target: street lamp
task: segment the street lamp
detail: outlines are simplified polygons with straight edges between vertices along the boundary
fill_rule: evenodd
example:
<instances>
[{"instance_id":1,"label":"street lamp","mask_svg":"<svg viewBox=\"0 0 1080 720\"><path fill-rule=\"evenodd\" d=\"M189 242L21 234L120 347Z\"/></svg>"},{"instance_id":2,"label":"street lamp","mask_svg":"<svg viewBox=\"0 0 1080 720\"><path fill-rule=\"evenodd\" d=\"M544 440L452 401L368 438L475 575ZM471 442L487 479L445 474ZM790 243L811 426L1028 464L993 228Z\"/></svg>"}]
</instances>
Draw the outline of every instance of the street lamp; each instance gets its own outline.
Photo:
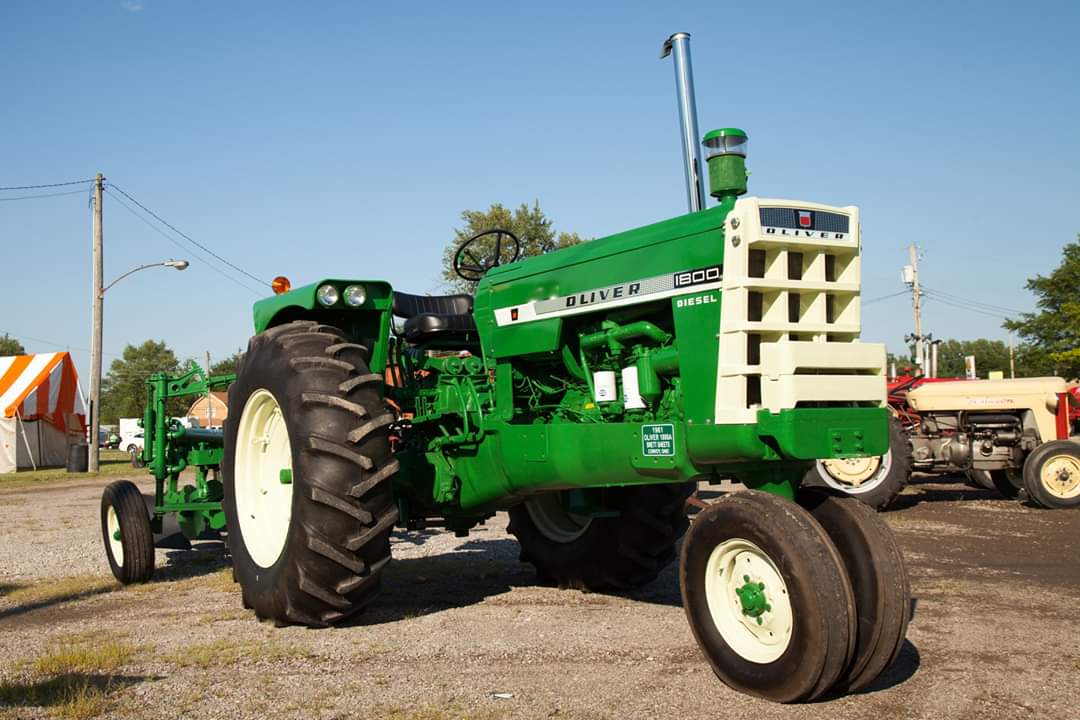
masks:
<instances>
[{"instance_id":1,"label":"street lamp","mask_svg":"<svg viewBox=\"0 0 1080 720\"><path fill-rule=\"evenodd\" d=\"M110 283L100 290L99 295L103 296L105 292L122 279L134 273L148 268L160 266L174 268L179 271L185 270L189 266L189 262L185 260L171 260L141 265L130 270L119 276Z\"/></svg>"},{"instance_id":2,"label":"street lamp","mask_svg":"<svg viewBox=\"0 0 1080 720\"><path fill-rule=\"evenodd\" d=\"M190 266L187 260L170 260L140 265L122 274L103 287L100 286L101 276L100 272L95 272L94 276L96 287L94 288L93 327L91 350L91 378L90 409L91 419L88 465L88 472L97 472L99 468L99 447L100 415L99 408L100 402L103 299L105 292L121 280L139 271L154 267L168 267L181 271Z\"/></svg>"}]
</instances>

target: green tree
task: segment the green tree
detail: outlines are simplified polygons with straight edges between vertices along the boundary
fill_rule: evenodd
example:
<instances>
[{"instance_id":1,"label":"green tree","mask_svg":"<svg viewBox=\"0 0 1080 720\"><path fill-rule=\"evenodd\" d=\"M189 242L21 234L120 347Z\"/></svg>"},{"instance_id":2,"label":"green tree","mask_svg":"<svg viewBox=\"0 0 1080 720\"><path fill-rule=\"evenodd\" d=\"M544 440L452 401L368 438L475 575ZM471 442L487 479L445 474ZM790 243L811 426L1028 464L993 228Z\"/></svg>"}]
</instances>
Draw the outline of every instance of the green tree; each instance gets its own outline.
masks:
<instances>
[{"instance_id":1,"label":"green tree","mask_svg":"<svg viewBox=\"0 0 1080 720\"><path fill-rule=\"evenodd\" d=\"M454 230L454 239L445 249L443 255L443 277L455 292L472 293L476 283L461 278L453 270L453 259L461 244L481 232L497 228L511 231L521 241L521 257L531 257L581 243L585 240L575 233L557 232L553 229L551 220L546 217L539 207L537 200L531 207L524 203L515 210L511 210L498 203L493 204L487 211L464 210L461 216L464 225ZM494 252L494 238L489 245L479 247L474 255L481 259L486 257L485 250L489 253Z\"/></svg>"},{"instance_id":2,"label":"green tree","mask_svg":"<svg viewBox=\"0 0 1080 720\"><path fill-rule=\"evenodd\" d=\"M964 357L970 355L976 357L976 369L979 377L986 377L990 371L1002 371L1005 377L1009 376L1010 367L1008 346L1003 341L986 339L966 340L949 339L941 342L938 348L938 377L964 377L965 371ZM1022 375L1020 365L1017 364L1018 375Z\"/></svg>"},{"instance_id":3,"label":"green tree","mask_svg":"<svg viewBox=\"0 0 1080 720\"><path fill-rule=\"evenodd\" d=\"M239 360L241 354L238 350L237 352L227 357L215 362L213 362L209 371L212 376L236 373Z\"/></svg>"},{"instance_id":4,"label":"green tree","mask_svg":"<svg viewBox=\"0 0 1080 720\"><path fill-rule=\"evenodd\" d=\"M1023 314L1020 319L1006 322L1006 327L1016 331L1021 339L1021 354L1026 368L1034 372L1060 375L1070 379L1080 377L1080 233L1077 240L1064 246L1061 264L1047 276L1038 275L1027 281L1026 288L1037 296L1037 312Z\"/></svg>"},{"instance_id":5,"label":"green tree","mask_svg":"<svg viewBox=\"0 0 1080 720\"><path fill-rule=\"evenodd\" d=\"M6 333L0 337L0 357L20 355L26 354L24 346L15 338L11 337Z\"/></svg>"},{"instance_id":6,"label":"green tree","mask_svg":"<svg viewBox=\"0 0 1080 720\"><path fill-rule=\"evenodd\" d=\"M969 355L975 356L978 375L985 378L990 371L1002 371L1007 378L1010 370L1008 345L1003 341L983 339L967 340L948 339L940 342L938 348L938 377L964 377L966 370L964 358ZM895 362L898 374L903 374L906 367L913 370L917 367L914 361L914 346L910 346L907 353L896 355L888 353L887 360L889 364ZM1024 366L1018 354L1016 360L1017 376L1022 377L1034 374Z\"/></svg>"},{"instance_id":7,"label":"green tree","mask_svg":"<svg viewBox=\"0 0 1080 720\"><path fill-rule=\"evenodd\" d=\"M121 417L142 417L147 398L146 378L157 371L175 375L182 371L182 367L174 352L162 341L147 340L139 346L128 345L124 350L121 358L113 360L102 383L101 416L103 424L116 424ZM168 400L167 411L172 416L184 414L189 404L189 399L176 398Z\"/></svg>"}]
</instances>

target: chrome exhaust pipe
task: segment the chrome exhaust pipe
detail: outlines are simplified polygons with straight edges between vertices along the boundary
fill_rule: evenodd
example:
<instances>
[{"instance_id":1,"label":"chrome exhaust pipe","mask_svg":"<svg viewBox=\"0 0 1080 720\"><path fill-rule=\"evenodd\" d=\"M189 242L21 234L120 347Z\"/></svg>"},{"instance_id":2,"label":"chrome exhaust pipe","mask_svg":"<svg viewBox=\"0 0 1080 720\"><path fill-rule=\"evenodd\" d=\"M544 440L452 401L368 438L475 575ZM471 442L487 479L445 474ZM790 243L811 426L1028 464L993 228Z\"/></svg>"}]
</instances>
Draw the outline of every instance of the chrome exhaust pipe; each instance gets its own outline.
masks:
<instances>
[{"instance_id":1,"label":"chrome exhaust pipe","mask_svg":"<svg viewBox=\"0 0 1080 720\"><path fill-rule=\"evenodd\" d=\"M690 212L697 212L705 208L705 197L701 172L702 164L693 77L689 43L690 33L681 32L671 35L664 43L660 59L666 58L670 54L674 54L674 63L678 106L681 130L686 181L688 207Z\"/></svg>"}]
</instances>

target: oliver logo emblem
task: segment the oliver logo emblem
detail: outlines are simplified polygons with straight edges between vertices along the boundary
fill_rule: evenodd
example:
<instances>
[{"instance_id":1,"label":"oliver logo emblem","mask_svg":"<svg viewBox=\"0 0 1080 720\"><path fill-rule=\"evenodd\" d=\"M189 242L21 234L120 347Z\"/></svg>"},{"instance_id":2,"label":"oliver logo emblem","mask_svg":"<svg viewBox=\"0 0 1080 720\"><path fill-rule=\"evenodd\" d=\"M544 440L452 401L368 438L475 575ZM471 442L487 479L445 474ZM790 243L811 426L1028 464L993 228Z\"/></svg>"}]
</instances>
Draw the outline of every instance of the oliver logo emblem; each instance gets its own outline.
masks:
<instances>
[{"instance_id":1,"label":"oliver logo emblem","mask_svg":"<svg viewBox=\"0 0 1080 720\"><path fill-rule=\"evenodd\" d=\"M666 457L674 456L674 424L644 424L642 428L642 452L643 456Z\"/></svg>"}]
</instances>

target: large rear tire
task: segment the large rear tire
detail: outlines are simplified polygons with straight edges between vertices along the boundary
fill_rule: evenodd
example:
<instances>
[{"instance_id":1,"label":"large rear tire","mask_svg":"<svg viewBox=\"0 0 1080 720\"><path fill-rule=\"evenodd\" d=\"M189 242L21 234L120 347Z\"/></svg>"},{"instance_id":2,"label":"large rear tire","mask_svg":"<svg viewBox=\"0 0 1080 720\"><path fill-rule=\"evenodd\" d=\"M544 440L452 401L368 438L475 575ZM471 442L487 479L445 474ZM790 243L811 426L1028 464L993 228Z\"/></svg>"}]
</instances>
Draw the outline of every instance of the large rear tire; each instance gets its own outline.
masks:
<instances>
[{"instance_id":1,"label":"large rear tire","mask_svg":"<svg viewBox=\"0 0 1080 720\"><path fill-rule=\"evenodd\" d=\"M777 702L811 701L829 690L849 666L855 648L856 628L855 600L844 564L829 535L808 511L793 502L759 491L746 491L723 497L698 513L682 544L680 580L685 610L694 635L718 678L736 690Z\"/></svg>"},{"instance_id":2,"label":"large rear tire","mask_svg":"<svg viewBox=\"0 0 1080 720\"><path fill-rule=\"evenodd\" d=\"M896 659L905 640L910 608L910 588L902 556L891 530L872 509L851 497L836 495L819 488L805 488L798 493L797 500L823 527L837 548L852 584L857 618L856 648L851 662L833 688L833 692L848 693L863 690Z\"/></svg>"},{"instance_id":3,"label":"large rear tire","mask_svg":"<svg viewBox=\"0 0 1080 720\"><path fill-rule=\"evenodd\" d=\"M1080 444L1073 441L1061 440L1046 443L1038 447L1026 460L1023 469L1023 483L1029 499L1038 506L1049 509L1058 509L1080 507Z\"/></svg>"},{"instance_id":4,"label":"large rear tire","mask_svg":"<svg viewBox=\"0 0 1080 720\"><path fill-rule=\"evenodd\" d=\"M895 418L890 418L889 449L882 457L829 460L818 460L805 476L802 484L806 486L825 487L856 498L874 509L885 509L909 482L911 471L911 449L906 433Z\"/></svg>"},{"instance_id":5,"label":"large rear tire","mask_svg":"<svg viewBox=\"0 0 1080 720\"><path fill-rule=\"evenodd\" d=\"M619 591L641 586L655 579L661 570L676 559L675 545L688 526L685 504L697 484L684 484L635 486L609 491L608 506L619 513L616 517L591 517L572 514L565 509L559 493L539 495L511 509L509 531L516 536L521 546L521 559L535 565L540 581L594 591Z\"/></svg>"},{"instance_id":6,"label":"large rear tire","mask_svg":"<svg viewBox=\"0 0 1080 720\"><path fill-rule=\"evenodd\" d=\"M390 558L389 536L397 517L390 484L398 465L389 448L388 427L394 416L386 410L379 390L383 377L368 371L366 348L348 342L340 330L304 320L272 328L252 338L229 393L230 416L226 419L223 473L229 548L245 605L253 608L258 616L280 622L322 627L352 615L371 601L379 590L381 570Z\"/></svg>"}]
</instances>

